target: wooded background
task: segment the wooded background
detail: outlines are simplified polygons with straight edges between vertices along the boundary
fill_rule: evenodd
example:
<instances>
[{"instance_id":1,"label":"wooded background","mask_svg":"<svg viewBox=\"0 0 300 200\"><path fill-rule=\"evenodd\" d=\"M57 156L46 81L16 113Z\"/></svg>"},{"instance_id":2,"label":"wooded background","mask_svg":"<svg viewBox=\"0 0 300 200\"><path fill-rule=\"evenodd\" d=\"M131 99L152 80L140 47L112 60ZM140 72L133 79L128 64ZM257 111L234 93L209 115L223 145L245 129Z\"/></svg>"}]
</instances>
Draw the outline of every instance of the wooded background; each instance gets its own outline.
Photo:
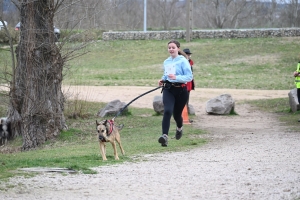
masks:
<instances>
[{"instance_id":1,"label":"wooded background","mask_svg":"<svg viewBox=\"0 0 300 200\"><path fill-rule=\"evenodd\" d=\"M239 28L269 28L298 27L300 22L299 17L299 4L298 0L270 0L266 1L258 0L193 0L192 29L216 29ZM61 29L68 29L76 27L78 29L92 29L121 31L132 30L143 30L144 22L144 0L64 0L54 16L54 24ZM186 8L187 0L147 0L147 30L164 30L185 29L187 21L186 17L188 13ZM14 26L20 21L20 14L12 2L18 0L3 0L3 18L10 26Z\"/></svg>"}]
</instances>

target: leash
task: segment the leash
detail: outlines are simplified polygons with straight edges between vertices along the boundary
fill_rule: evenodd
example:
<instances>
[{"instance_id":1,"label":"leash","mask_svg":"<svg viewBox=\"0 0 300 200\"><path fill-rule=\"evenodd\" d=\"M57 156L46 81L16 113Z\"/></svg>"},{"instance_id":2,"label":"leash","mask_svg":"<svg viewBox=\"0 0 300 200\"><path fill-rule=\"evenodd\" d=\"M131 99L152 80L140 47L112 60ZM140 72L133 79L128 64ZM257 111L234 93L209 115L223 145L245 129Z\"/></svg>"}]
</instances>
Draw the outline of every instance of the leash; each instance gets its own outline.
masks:
<instances>
[{"instance_id":1,"label":"leash","mask_svg":"<svg viewBox=\"0 0 300 200\"><path fill-rule=\"evenodd\" d=\"M130 104L139 98L158 89L162 88L164 86L161 86L157 87L151 90L140 95L131 101L122 108L112 119L113 122L114 120L114 119L122 113Z\"/></svg>"},{"instance_id":2,"label":"leash","mask_svg":"<svg viewBox=\"0 0 300 200\"><path fill-rule=\"evenodd\" d=\"M105 124L108 123L110 124L110 130L107 129L108 136L110 135L113 130L114 123L114 119L118 116L133 102L139 98L160 88L164 88L164 86L160 86L158 87L157 87L140 95L131 101L122 108L111 120L106 120L104 124L106 126ZM103 141L101 142L106 142L105 138L101 136L99 136L99 140Z\"/></svg>"}]
</instances>

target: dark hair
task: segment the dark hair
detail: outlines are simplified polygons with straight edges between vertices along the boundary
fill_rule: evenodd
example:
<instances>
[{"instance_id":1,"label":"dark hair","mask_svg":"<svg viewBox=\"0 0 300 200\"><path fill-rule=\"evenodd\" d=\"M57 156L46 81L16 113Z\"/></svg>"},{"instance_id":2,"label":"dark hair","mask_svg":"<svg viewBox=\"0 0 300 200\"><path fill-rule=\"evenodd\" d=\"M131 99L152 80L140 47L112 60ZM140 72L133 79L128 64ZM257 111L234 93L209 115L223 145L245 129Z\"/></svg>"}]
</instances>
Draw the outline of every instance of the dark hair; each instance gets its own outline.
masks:
<instances>
[{"instance_id":1,"label":"dark hair","mask_svg":"<svg viewBox=\"0 0 300 200\"><path fill-rule=\"evenodd\" d=\"M171 40L168 42L168 46L170 43L174 43L179 49L180 47L180 43L176 40Z\"/></svg>"},{"instance_id":2,"label":"dark hair","mask_svg":"<svg viewBox=\"0 0 300 200\"><path fill-rule=\"evenodd\" d=\"M186 53L180 49L179 48L178 55L182 55L183 56L187 59L188 59L188 57Z\"/></svg>"}]
</instances>

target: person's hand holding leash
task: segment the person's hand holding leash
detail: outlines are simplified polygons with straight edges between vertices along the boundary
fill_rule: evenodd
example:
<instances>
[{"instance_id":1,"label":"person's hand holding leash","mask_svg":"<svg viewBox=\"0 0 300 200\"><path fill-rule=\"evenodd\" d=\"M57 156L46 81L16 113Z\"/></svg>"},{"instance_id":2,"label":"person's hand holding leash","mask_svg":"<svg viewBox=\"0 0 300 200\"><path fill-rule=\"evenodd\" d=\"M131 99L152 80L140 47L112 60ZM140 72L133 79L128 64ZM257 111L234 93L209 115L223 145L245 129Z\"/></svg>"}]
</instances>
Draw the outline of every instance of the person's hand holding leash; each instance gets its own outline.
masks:
<instances>
[{"instance_id":1,"label":"person's hand holding leash","mask_svg":"<svg viewBox=\"0 0 300 200\"><path fill-rule=\"evenodd\" d=\"M159 80L158 83L159 86L163 86L164 81L163 80Z\"/></svg>"}]
</instances>

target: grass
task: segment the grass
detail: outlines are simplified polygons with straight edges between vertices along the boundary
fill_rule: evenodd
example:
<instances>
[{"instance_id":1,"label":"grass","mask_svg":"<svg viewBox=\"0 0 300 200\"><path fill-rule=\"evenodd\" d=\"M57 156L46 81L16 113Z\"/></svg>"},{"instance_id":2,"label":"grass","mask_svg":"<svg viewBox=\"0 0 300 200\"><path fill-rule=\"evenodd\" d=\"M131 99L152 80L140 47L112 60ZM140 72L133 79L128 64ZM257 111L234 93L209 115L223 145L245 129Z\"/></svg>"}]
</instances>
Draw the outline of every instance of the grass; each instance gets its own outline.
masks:
<instances>
[{"instance_id":1,"label":"grass","mask_svg":"<svg viewBox=\"0 0 300 200\"><path fill-rule=\"evenodd\" d=\"M204 133L204 132L191 126L185 126L185 134L183 138L178 141L174 139L170 140L168 148L163 148L158 144L157 140L160 135L161 129L161 122L162 116L158 115L151 109L144 109L130 108L130 112L125 116L119 116L117 121L125 125L121 133L121 139L126 155L122 156L118 146L119 161L114 160L112 147L108 143L107 154L108 161L103 162L101 157L96 135L96 119L101 120L103 119L92 115L85 119L79 118L75 119L71 118L67 120L70 128L68 131L63 131L55 141L49 141L43 146L36 150L24 152L15 152L1 155L0 180L8 178L17 175L26 175L28 174L17 170L19 168L24 168L40 166L41 167L62 167L77 170L83 173L92 174L96 172L90 168L111 164L116 164L128 161L132 162L137 160L144 159L142 155L161 152L180 151L203 145L206 141L198 136ZM105 104L101 103L83 102L88 109L87 112L96 113L94 112L105 106ZM9 148L17 147L21 145L21 138L10 143ZM175 135L175 123L172 121L171 128Z\"/></svg>"},{"instance_id":2,"label":"grass","mask_svg":"<svg viewBox=\"0 0 300 200\"><path fill-rule=\"evenodd\" d=\"M195 62L194 69L194 76L197 86L203 88L225 88L248 89L266 89L273 90L290 89L294 87L293 78L291 73L296 69L296 64L300 58L299 57L298 48L300 41L298 37L291 38L257 38L235 39L198 39L188 43L181 39L181 48L190 48L192 52L192 58ZM158 41L148 40L139 40L101 41L99 40L81 51L89 51L89 53L68 62L64 72L64 85L92 85L113 86L117 85L156 86L158 80L162 74L162 64L164 59L168 56L167 47L167 40ZM9 51L2 51L0 55L0 66L10 66ZM76 44L70 43L63 49L63 54L67 52L69 48L73 48Z\"/></svg>"},{"instance_id":3,"label":"grass","mask_svg":"<svg viewBox=\"0 0 300 200\"><path fill-rule=\"evenodd\" d=\"M298 38L251 38L247 39L200 39L187 43L181 39L182 48L190 48L192 52L192 58L195 62L194 69L194 76L198 87L207 88L226 88L249 89L289 89L294 87L293 80L291 73L295 70L299 57L298 48L300 42ZM166 45L168 41L156 41L142 40L140 41L112 41L106 42L100 41L88 47L89 53L69 63L71 69L71 73L65 77L64 84L74 85L79 83L85 85L113 85L157 86L157 80L162 76L162 62L168 55Z\"/></svg>"},{"instance_id":4,"label":"grass","mask_svg":"<svg viewBox=\"0 0 300 200\"><path fill-rule=\"evenodd\" d=\"M8 144L8 154L1 154L0 181L16 175L29 175L23 172L16 171L17 168L42 166L53 167L64 167L78 170L84 173L95 173L91 168L97 166L115 164L143 159L143 154L150 154L159 152L180 151L200 146L206 142L200 137L204 132L191 126L186 126L184 136L180 141L170 140L168 148L161 148L157 142L161 129L161 116L155 114L152 109L144 109L130 108L130 112L125 116L119 116L118 121L122 122L125 126L121 133L121 137L126 154L125 156L121 156L119 161L114 160L111 146L107 148L108 161L102 163L95 131L95 121L100 119L94 114L105 105L101 102L95 103L76 100L67 102L65 113L70 130L64 132L54 141L50 141L36 150L26 152L12 151L22 145L22 139L18 138ZM180 40L182 48L190 48L194 62L194 76L196 83L196 87L207 88L263 89L274 90L288 90L294 88L292 73L296 68L299 57L298 48L300 43L299 38L251 38L247 39L204 39L194 40L190 43ZM157 86L157 80L162 76L162 62L168 56L166 40L160 41L141 40L143 41L98 41L81 51L89 51L89 53L68 62L64 72L64 85L100 85L104 86L113 85ZM262 100L247 102L256 108L271 112L277 113L283 123L289 126L292 131L296 131L297 121L299 113L293 114L289 111L288 98L282 99ZM9 52L0 45L0 71L10 67ZM0 105L0 114L4 115L6 111L6 105ZM72 43L67 45L63 53L76 44ZM0 72L0 82L4 83L4 75ZM171 130L175 130L175 125L172 120Z\"/></svg>"}]
</instances>

